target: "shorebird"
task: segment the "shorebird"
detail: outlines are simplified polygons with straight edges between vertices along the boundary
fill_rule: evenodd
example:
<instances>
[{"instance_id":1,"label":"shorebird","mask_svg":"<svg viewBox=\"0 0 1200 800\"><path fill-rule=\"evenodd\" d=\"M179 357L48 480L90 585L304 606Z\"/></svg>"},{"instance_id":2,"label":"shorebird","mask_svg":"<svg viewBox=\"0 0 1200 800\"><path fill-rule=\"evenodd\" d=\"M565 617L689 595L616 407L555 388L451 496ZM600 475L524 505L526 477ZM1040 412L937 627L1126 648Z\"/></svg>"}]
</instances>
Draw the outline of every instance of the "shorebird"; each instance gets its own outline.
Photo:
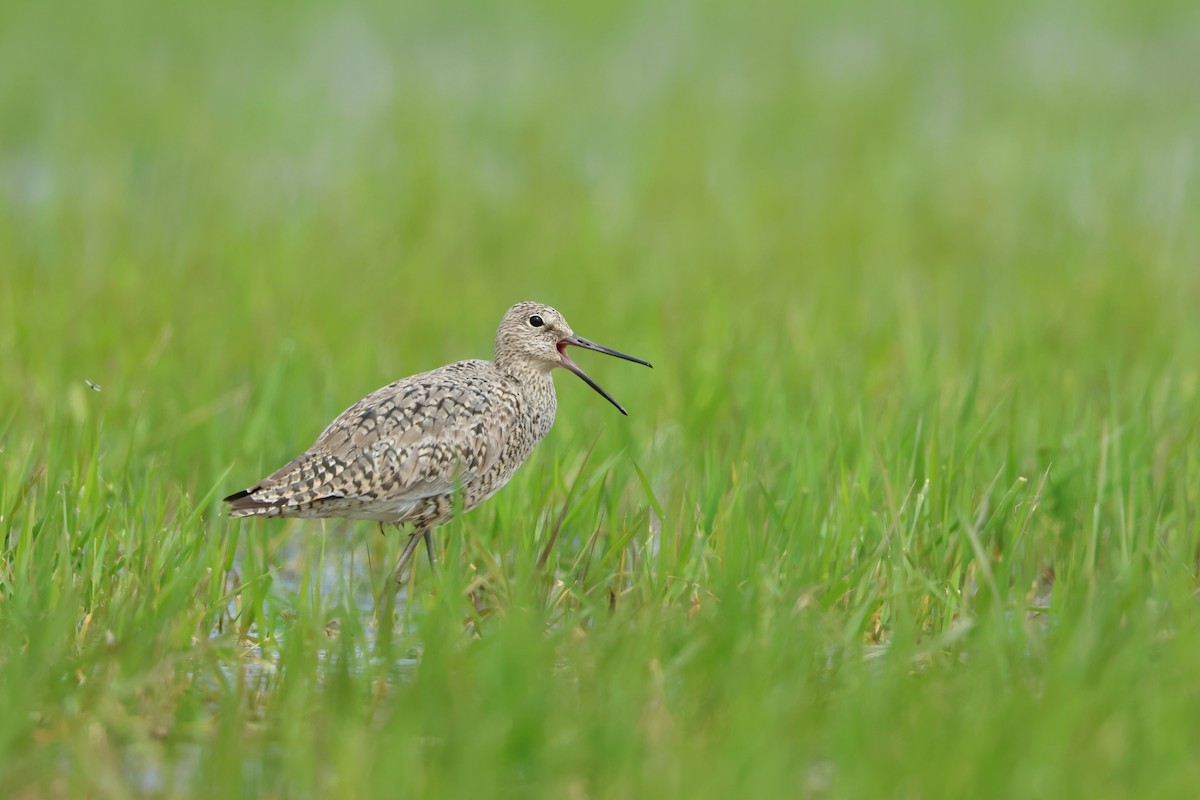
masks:
<instances>
[{"instance_id":1,"label":"shorebird","mask_svg":"<svg viewBox=\"0 0 1200 800\"><path fill-rule=\"evenodd\" d=\"M341 413L305 452L249 488L226 497L233 517L342 518L412 526L412 532L392 574L399 581L418 542L424 540L431 567L434 563L431 531L460 511L470 511L503 487L553 425L557 404L551 372L559 366L573 372L626 416L628 412L566 355L569 345L591 350L651 367L647 362L576 336L561 314L548 305L526 301L507 310L497 330L493 361L465 360L402 379L374 391Z\"/></svg>"}]
</instances>

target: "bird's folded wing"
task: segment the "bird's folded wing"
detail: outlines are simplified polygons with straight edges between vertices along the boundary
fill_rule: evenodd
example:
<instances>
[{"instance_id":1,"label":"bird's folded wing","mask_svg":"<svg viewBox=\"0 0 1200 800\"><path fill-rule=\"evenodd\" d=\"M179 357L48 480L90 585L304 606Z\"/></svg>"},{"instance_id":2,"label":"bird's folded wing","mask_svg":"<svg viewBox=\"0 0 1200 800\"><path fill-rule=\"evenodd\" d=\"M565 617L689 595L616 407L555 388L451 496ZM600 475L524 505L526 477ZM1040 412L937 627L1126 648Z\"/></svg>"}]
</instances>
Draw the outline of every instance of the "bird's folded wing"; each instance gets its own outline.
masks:
<instances>
[{"instance_id":1,"label":"bird's folded wing","mask_svg":"<svg viewBox=\"0 0 1200 800\"><path fill-rule=\"evenodd\" d=\"M383 400L373 395L348 409L327 428L312 448L247 491L246 504L297 507L335 498L405 500L449 493L483 475L496 464L516 415L506 412L505 405L486 393L472 393L470 397L456 396L431 405L427 390L407 395L397 394L392 386L394 398Z\"/></svg>"}]
</instances>

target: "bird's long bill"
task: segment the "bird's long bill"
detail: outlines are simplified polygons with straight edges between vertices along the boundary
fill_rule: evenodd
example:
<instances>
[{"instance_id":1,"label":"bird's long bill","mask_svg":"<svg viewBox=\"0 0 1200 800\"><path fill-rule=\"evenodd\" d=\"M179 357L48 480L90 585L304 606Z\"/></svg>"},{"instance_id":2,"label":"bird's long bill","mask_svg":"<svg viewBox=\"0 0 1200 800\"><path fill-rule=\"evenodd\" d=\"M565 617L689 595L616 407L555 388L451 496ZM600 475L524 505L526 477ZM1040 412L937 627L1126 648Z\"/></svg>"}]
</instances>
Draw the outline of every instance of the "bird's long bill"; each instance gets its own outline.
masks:
<instances>
[{"instance_id":1,"label":"bird's long bill","mask_svg":"<svg viewBox=\"0 0 1200 800\"><path fill-rule=\"evenodd\" d=\"M611 403L624 415L629 415L626 410L567 356L565 347L570 345L592 350L649 367L653 366L648 362L640 359L603 346L577 336L570 336L560 340L558 348L562 359L563 366L578 376L599 394Z\"/></svg>"}]
</instances>

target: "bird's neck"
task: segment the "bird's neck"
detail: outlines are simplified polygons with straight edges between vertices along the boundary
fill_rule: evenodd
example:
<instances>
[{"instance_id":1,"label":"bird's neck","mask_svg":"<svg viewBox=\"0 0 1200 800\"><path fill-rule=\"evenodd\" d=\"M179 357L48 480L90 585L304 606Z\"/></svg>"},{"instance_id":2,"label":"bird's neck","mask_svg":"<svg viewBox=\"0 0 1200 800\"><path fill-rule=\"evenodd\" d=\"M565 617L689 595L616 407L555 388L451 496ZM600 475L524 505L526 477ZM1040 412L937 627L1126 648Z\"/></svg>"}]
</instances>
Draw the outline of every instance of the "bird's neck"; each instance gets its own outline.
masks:
<instances>
[{"instance_id":1,"label":"bird's neck","mask_svg":"<svg viewBox=\"0 0 1200 800\"><path fill-rule=\"evenodd\" d=\"M555 391L550 369L524 361L505 363L498 359L495 363L497 370L513 383L525 400L522 412L534 429L538 439L545 435L554 421L557 403Z\"/></svg>"},{"instance_id":2,"label":"bird's neck","mask_svg":"<svg viewBox=\"0 0 1200 800\"><path fill-rule=\"evenodd\" d=\"M498 353L494 359L494 363L497 370L508 377L514 378L522 383L530 383L549 382L551 366L531 361L526 359L507 357L503 354Z\"/></svg>"},{"instance_id":3,"label":"bird's neck","mask_svg":"<svg viewBox=\"0 0 1200 800\"><path fill-rule=\"evenodd\" d=\"M497 358L494 363L496 368L500 373L513 380L524 389L527 394L539 395L547 391L553 393L553 384L551 376L552 367L523 359L509 359Z\"/></svg>"}]
</instances>

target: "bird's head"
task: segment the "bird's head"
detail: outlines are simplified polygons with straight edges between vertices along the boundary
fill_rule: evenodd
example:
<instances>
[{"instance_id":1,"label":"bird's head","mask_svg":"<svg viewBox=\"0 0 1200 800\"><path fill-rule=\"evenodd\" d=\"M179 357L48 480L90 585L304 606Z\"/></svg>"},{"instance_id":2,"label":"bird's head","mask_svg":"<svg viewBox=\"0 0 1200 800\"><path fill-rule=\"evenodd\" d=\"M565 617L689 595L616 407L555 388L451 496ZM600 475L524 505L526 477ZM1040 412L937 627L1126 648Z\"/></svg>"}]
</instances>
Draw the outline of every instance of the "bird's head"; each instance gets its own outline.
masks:
<instances>
[{"instance_id":1,"label":"bird's head","mask_svg":"<svg viewBox=\"0 0 1200 800\"><path fill-rule=\"evenodd\" d=\"M567 346L575 346L603 353L650 367L648 362L594 343L575 334L563 316L554 308L537 302L525 301L516 304L505 313L497 332L495 347L495 361L499 368L516 368L547 373L557 367L563 367L577 375L624 414L626 410L576 365L566 352Z\"/></svg>"}]
</instances>

